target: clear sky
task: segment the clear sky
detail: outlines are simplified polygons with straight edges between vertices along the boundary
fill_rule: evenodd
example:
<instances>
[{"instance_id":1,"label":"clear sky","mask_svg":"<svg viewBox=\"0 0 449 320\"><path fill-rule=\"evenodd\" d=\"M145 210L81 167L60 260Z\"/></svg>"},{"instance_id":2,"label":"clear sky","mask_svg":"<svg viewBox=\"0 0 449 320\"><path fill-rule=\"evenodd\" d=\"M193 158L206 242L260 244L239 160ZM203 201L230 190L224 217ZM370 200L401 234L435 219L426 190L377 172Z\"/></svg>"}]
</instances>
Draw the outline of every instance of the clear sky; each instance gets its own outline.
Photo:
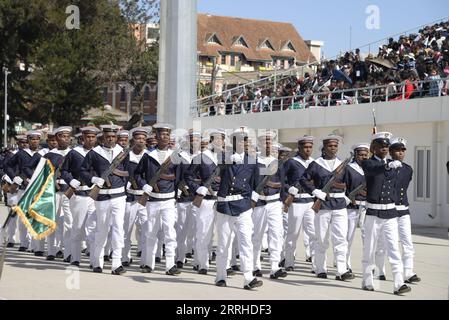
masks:
<instances>
[{"instance_id":1,"label":"clear sky","mask_svg":"<svg viewBox=\"0 0 449 320\"><path fill-rule=\"evenodd\" d=\"M449 16L449 1L445 0L345 0L338 1L324 0L313 1L295 0L198 0L198 9L200 13L258 19L293 23L301 36L306 40L319 40L324 41L324 53L326 58L330 58L342 51L348 50L350 46L350 29L352 29L352 49L363 45L374 42L436 20ZM377 9L368 6L377 6L379 15L375 15ZM366 27L366 20L369 20L369 28ZM368 47L361 51L368 52ZM371 11L366 13L367 9Z\"/></svg>"}]
</instances>

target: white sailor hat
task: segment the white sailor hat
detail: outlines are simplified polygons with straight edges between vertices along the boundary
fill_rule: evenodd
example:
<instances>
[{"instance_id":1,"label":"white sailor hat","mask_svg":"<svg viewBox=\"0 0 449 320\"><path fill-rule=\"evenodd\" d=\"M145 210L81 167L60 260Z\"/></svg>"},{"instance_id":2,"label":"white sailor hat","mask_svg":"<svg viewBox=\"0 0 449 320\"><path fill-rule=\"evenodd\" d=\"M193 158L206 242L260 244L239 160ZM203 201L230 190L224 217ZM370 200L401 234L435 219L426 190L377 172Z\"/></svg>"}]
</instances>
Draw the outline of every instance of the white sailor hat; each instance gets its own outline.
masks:
<instances>
[{"instance_id":1,"label":"white sailor hat","mask_svg":"<svg viewBox=\"0 0 449 320\"><path fill-rule=\"evenodd\" d=\"M393 137L393 134L388 132L381 132L374 134L372 137L372 141L375 142L386 144L390 145Z\"/></svg>"},{"instance_id":2,"label":"white sailor hat","mask_svg":"<svg viewBox=\"0 0 449 320\"><path fill-rule=\"evenodd\" d=\"M291 152L292 150L291 148L284 146L281 145L280 149L279 147L279 152Z\"/></svg>"},{"instance_id":3,"label":"white sailor hat","mask_svg":"<svg viewBox=\"0 0 449 320\"><path fill-rule=\"evenodd\" d=\"M37 136L41 137L42 136L42 132L33 130L26 132L26 136L29 137L33 136Z\"/></svg>"},{"instance_id":4,"label":"white sailor hat","mask_svg":"<svg viewBox=\"0 0 449 320\"><path fill-rule=\"evenodd\" d=\"M172 124L164 123L157 123L153 125L153 129L158 130L167 129L165 130L170 130L170 131L174 129L174 126L170 125Z\"/></svg>"},{"instance_id":5,"label":"white sailor hat","mask_svg":"<svg viewBox=\"0 0 449 320\"><path fill-rule=\"evenodd\" d=\"M356 150L365 149L370 150L370 145L367 143L358 143L354 145L353 145L351 149L355 152Z\"/></svg>"},{"instance_id":6,"label":"white sailor hat","mask_svg":"<svg viewBox=\"0 0 449 320\"><path fill-rule=\"evenodd\" d=\"M129 138L129 133L130 135L129 131L125 130L121 130L117 132L117 136L120 138Z\"/></svg>"},{"instance_id":7,"label":"white sailor hat","mask_svg":"<svg viewBox=\"0 0 449 320\"><path fill-rule=\"evenodd\" d=\"M225 136L226 134L225 130L220 128L215 128L217 129L210 129L205 131L211 136L216 135L221 135Z\"/></svg>"},{"instance_id":8,"label":"white sailor hat","mask_svg":"<svg viewBox=\"0 0 449 320\"><path fill-rule=\"evenodd\" d=\"M237 136L248 137L249 133L249 132L247 128L248 127L242 126L241 127L235 130L234 131L231 135L230 137L232 140L232 138Z\"/></svg>"},{"instance_id":9,"label":"white sailor hat","mask_svg":"<svg viewBox=\"0 0 449 320\"><path fill-rule=\"evenodd\" d=\"M81 134L98 134L100 131L97 127L93 126L88 126L86 127L80 128Z\"/></svg>"},{"instance_id":10,"label":"white sailor hat","mask_svg":"<svg viewBox=\"0 0 449 320\"><path fill-rule=\"evenodd\" d=\"M327 136L322 139L323 145L331 141L337 141L337 143L340 143L342 139L340 136L333 134L331 134Z\"/></svg>"},{"instance_id":11,"label":"white sailor hat","mask_svg":"<svg viewBox=\"0 0 449 320\"><path fill-rule=\"evenodd\" d=\"M190 129L189 132L184 135L185 140L186 139L191 136L201 137L201 132L193 130L194 129Z\"/></svg>"},{"instance_id":12,"label":"white sailor hat","mask_svg":"<svg viewBox=\"0 0 449 320\"><path fill-rule=\"evenodd\" d=\"M82 135L82 133L78 133L73 136L76 138L80 138Z\"/></svg>"},{"instance_id":13,"label":"white sailor hat","mask_svg":"<svg viewBox=\"0 0 449 320\"><path fill-rule=\"evenodd\" d=\"M66 126L62 126L60 127L55 129L53 132L54 135L58 135L60 133L70 133L68 134L72 133L73 130L72 127Z\"/></svg>"},{"instance_id":14,"label":"white sailor hat","mask_svg":"<svg viewBox=\"0 0 449 320\"><path fill-rule=\"evenodd\" d=\"M315 139L313 136L307 135L305 135L299 138L298 139L298 143L302 143L300 144L307 143L313 143Z\"/></svg>"},{"instance_id":15,"label":"white sailor hat","mask_svg":"<svg viewBox=\"0 0 449 320\"><path fill-rule=\"evenodd\" d=\"M116 133L118 132L120 127L116 125L112 124L113 125L101 125L100 127L102 132L106 133L107 132L111 132Z\"/></svg>"},{"instance_id":16,"label":"white sailor hat","mask_svg":"<svg viewBox=\"0 0 449 320\"><path fill-rule=\"evenodd\" d=\"M16 140L21 141L25 141L26 143L27 139L27 136L25 135L17 135L16 138Z\"/></svg>"},{"instance_id":17,"label":"white sailor hat","mask_svg":"<svg viewBox=\"0 0 449 320\"><path fill-rule=\"evenodd\" d=\"M132 136L140 134L142 135L146 135L144 136L148 137L151 130L151 127L135 127L137 128L133 128L129 133L129 137L134 137Z\"/></svg>"},{"instance_id":18,"label":"white sailor hat","mask_svg":"<svg viewBox=\"0 0 449 320\"><path fill-rule=\"evenodd\" d=\"M259 130L258 140L261 140L267 137L270 137L272 139L276 139L277 135L275 131L271 130L261 130L260 132Z\"/></svg>"},{"instance_id":19,"label":"white sailor hat","mask_svg":"<svg viewBox=\"0 0 449 320\"><path fill-rule=\"evenodd\" d=\"M398 137L391 140L390 150L391 149L395 150L397 149L401 149L406 150L406 146L407 142L404 138Z\"/></svg>"}]
</instances>

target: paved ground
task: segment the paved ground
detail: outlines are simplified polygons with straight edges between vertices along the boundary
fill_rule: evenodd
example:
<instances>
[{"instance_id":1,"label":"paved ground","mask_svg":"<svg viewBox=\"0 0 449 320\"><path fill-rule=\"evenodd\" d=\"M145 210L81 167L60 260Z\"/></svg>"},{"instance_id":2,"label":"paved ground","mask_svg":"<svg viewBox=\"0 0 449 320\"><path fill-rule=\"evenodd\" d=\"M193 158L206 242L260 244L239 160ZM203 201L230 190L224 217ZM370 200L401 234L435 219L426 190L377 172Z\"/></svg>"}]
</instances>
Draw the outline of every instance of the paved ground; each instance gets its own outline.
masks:
<instances>
[{"instance_id":1,"label":"paved ground","mask_svg":"<svg viewBox=\"0 0 449 320\"><path fill-rule=\"evenodd\" d=\"M43 258L27 253L18 252L16 248L8 249L0 286L0 299L60 299L67 300L90 299L102 299L189 300L267 300L314 299L324 300L343 299L422 300L447 300L449 296L449 243L446 230L437 228L423 228L415 227L413 238L416 252L415 263L416 271L422 279L421 283L412 286L412 292L402 297L394 296L389 266L387 266L387 281L376 281L377 292L366 292L361 290L361 243L359 229L353 249L353 261L356 278L348 283L334 280L335 268L329 267L329 279L318 279L310 273L310 264L303 261L304 254L301 238L299 242L299 250L296 270L283 280L269 280L269 271L264 271L264 286L250 292L242 289L243 277L240 273L228 279L228 288L219 288L214 286L214 263L210 275L202 276L195 273L189 262L180 277L166 277L162 265L157 266L155 273L149 274L140 274L137 264L132 265L124 276L114 276L110 274L110 265L106 264L104 274L94 274L88 267L88 260L84 257L79 272L68 269L66 264L59 260L50 263ZM6 214L5 208L0 205L0 222L4 221ZM268 256L264 253L263 269L267 270ZM332 255L330 250L327 259L332 261Z\"/></svg>"}]
</instances>

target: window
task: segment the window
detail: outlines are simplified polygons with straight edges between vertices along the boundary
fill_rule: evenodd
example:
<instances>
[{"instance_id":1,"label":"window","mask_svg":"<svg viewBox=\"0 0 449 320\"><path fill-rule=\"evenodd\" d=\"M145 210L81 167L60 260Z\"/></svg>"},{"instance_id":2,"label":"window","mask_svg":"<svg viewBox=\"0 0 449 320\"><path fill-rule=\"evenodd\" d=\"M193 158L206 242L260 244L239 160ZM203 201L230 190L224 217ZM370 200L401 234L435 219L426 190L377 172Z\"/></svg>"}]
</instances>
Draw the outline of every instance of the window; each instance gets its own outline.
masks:
<instances>
[{"instance_id":1,"label":"window","mask_svg":"<svg viewBox=\"0 0 449 320\"><path fill-rule=\"evenodd\" d=\"M158 39L159 35L159 29L157 28L148 28L147 31L147 38L150 39Z\"/></svg>"},{"instance_id":2,"label":"window","mask_svg":"<svg viewBox=\"0 0 449 320\"><path fill-rule=\"evenodd\" d=\"M282 50L289 51L291 51L296 52L296 51L291 42L289 41L283 48Z\"/></svg>"},{"instance_id":3,"label":"window","mask_svg":"<svg viewBox=\"0 0 449 320\"><path fill-rule=\"evenodd\" d=\"M415 201L430 201L431 195L431 147L416 147L415 158L415 195Z\"/></svg>"},{"instance_id":4,"label":"window","mask_svg":"<svg viewBox=\"0 0 449 320\"><path fill-rule=\"evenodd\" d=\"M103 87L103 91L102 94L103 98L103 102L106 103L108 102L108 87Z\"/></svg>"},{"instance_id":5,"label":"window","mask_svg":"<svg viewBox=\"0 0 449 320\"><path fill-rule=\"evenodd\" d=\"M216 34L215 34L211 36L208 41L208 44L211 44L222 45Z\"/></svg>"},{"instance_id":6,"label":"window","mask_svg":"<svg viewBox=\"0 0 449 320\"><path fill-rule=\"evenodd\" d=\"M120 102L126 102L126 91L124 87L121 87L120 94Z\"/></svg>"},{"instance_id":7,"label":"window","mask_svg":"<svg viewBox=\"0 0 449 320\"><path fill-rule=\"evenodd\" d=\"M236 64L236 60L237 56L235 54L231 54L231 66L235 66Z\"/></svg>"},{"instance_id":8,"label":"window","mask_svg":"<svg viewBox=\"0 0 449 320\"><path fill-rule=\"evenodd\" d=\"M149 86L146 86L144 92L144 99L145 101L149 101L150 99L150 91Z\"/></svg>"},{"instance_id":9,"label":"window","mask_svg":"<svg viewBox=\"0 0 449 320\"><path fill-rule=\"evenodd\" d=\"M235 46L245 47L248 48L248 46L243 37L241 35L234 43Z\"/></svg>"},{"instance_id":10,"label":"window","mask_svg":"<svg viewBox=\"0 0 449 320\"><path fill-rule=\"evenodd\" d=\"M225 65L226 65L226 59L227 55L226 54L222 54L220 55L221 59L220 64Z\"/></svg>"},{"instance_id":11,"label":"window","mask_svg":"<svg viewBox=\"0 0 449 320\"><path fill-rule=\"evenodd\" d=\"M268 41L270 40L266 40L261 44L260 48L263 49L269 49L274 51L274 49L270 42Z\"/></svg>"}]
</instances>

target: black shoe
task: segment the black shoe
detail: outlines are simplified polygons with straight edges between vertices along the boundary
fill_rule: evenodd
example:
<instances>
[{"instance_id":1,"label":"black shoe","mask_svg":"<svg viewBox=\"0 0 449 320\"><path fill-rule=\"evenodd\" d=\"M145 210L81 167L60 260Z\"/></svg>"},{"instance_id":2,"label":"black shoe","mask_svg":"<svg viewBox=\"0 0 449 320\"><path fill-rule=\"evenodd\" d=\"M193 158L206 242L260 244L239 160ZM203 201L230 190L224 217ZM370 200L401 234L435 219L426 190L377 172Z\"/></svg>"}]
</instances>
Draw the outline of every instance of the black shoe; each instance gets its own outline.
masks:
<instances>
[{"instance_id":1,"label":"black shoe","mask_svg":"<svg viewBox=\"0 0 449 320\"><path fill-rule=\"evenodd\" d=\"M239 255L237 253L236 258L237 259L239 259Z\"/></svg>"},{"instance_id":2,"label":"black shoe","mask_svg":"<svg viewBox=\"0 0 449 320\"><path fill-rule=\"evenodd\" d=\"M153 272L152 268L146 265L140 267L141 271L141 273L151 273Z\"/></svg>"},{"instance_id":3,"label":"black shoe","mask_svg":"<svg viewBox=\"0 0 449 320\"><path fill-rule=\"evenodd\" d=\"M313 274L317 274L316 273L314 270L311 270L312 275Z\"/></svg>"},{"instance_id":4,"label":"black shoe","mask_svg":"<svg viewBox=\"0 0 449 320\"><path fill-rule=\"evenodd\" d=\"M366 291L375 291L373 287L371 286L363 286L362 289Z\"/></svg>"},{"instance_id":5,"label":"black shoe","mask_svg":"<svg viewBox=\"0 0 449 320\"><path fill-rule=\"evenodd\" d=\"M63 262L68 263L70 263L71 259L71 255L68 256L68 257L63 260Z\"/></svg>"},{"instance_id":6,"label":"black shoe","mask_svg":"<svg viewBox=\"0 0 449 320\"><path fill-rule=\"evenodd\" d=\"M84 254L88 257L90 257L90 252L88 251Z\"/></svg>"},{"instance_id":7,"label":"black shoe","mask_svg":"<svg viewBox=\"0 0 449 320\"><path fill-rule=\"evenodd\" d=\"M207 275L208 271L207 269L200 269L198 272L198 274L203 275Z\"/></svg>"},{"instance_id":8,"label":"black shoe","mask_svg":"<svg viewBox=\"0 0 449 320\"><path fill-rule=\"evenodd\" d=\"M183 269L184 267L184 263L180 261L178 261L177 260L176 265L178 269Z\"/></svg>"},{"instance_id":9,"label":"black shoe","mask_svg":"<svg viewBox=\"0 0 449 320\"><path fill-rule=\"evenodd\" d=\"M46 258L46 260L50 261L54 261L55 260L55 256L52 255L48 255Z\"/></svg>"},{"instance_id":10,"label":"black shoe","mask_svg":"<svg viewBox=\"0 0 449 320\"><path fill-rule=\"evenodd\" d=\"M27 248L25 247L19 247L18 251L21 252L26 252L27 250Z\"/></svg>"},{"instance_id":11,"label":"black shoe","mask_svg":"<svg viewBox=\"0 0 449 320\"><path fill-rule=\"evenodd\" d=\"M219 287L227 287L226 281L224 280L219 280L215 285Z\"/></svg>"},{"instance_id":12,"label":"black shoe","mask_svg":"<svg viewBox=\"0 0 449 320\"><path fill-rule=\"evenodd\" d=\"M95 267L94 269L93 267L93 272L96 273L102 273L103 271L101 267Z\"/></svg>"},{"instance_id":13,"label":"black shoe","mask_svg":"<svg viewBox=\"0 0 449 320\"><path fill-rule=\"evenodd\" d=\"M410 292L411 290L411 288L405 284L403 285L396 291L394 291L395 296L396 295L400 295L404 293Z\"/></svg>"},{"instance_id":14,"label":"black shoe","mask_svg":"<svg viewBox=\"0 0 449 320\"><path fill-rule=\"evenodd\" d=\"M327 279L327 273L321 273L317 275L317 277L323 279Z\"/></svg>"},{"instance_id":15,"label":"black shoe","mask_svg":"<svg viewBox=\"0 0 449 320\"><path fill-rule=\"evenodd\" d=\"M285 259L284 259L277 265L281 268L283 268L285 265Z\"/></svg>"},{"instance_id":16,"label":"black shoe","mask_svg":"<svg viewBox=\"0 0 449 320\"><path fill-rule=\"evenodd\" d=\"M285 270L289 272L290 272L294 271L294 267L292 266L290 266L285 269Z\"/></svg>"},{"instance_id":17,"label":"black shoe","mask_svg":"<svg viewBox=\"0 0 449 320\"><path fill-rule=\"evenodd\" d=\"M253 272L253 276L258 277L263 277L262 272L260 270L256 270L254 271Z\"/></svg>"},{"instance_id":18,"label":"black shoe","mask_svg":"<svg viewBox=\"0 0 449 320\"><path fill-rule=\"evenodd\" d=\"M228 268L230 269L227 269L227 276L232 276L236 274L236 273L232 268Z\"/></svg>"},{"instance_id":19,"label":"black shoe","mask_svg":"<svg viewBox=\"0 0 449 320\"><path fill-rule=\"evenodd\" d=\"M200 270L199 269L199 267L200 266L197 265L193 266L193 270L196 271Z\"/></svg>"},{"instance_id":20,"label":"black shoe","mask_svg":"<svg viewBox=\"0 0 449 320\"><path fill-rule=\"evenodd\" d=\"M126 269L122 266L119 267L111 272L111 274L116 275L121 275L125 273L126 273Z\"/></svg>"},{"instance_id":21,"label":"black shoe","mask_svg":"<svg viewBox=\"0 0 449 320\"><path fill-rule=\"evenodd\" d=\"M187 253L185 257L190 259L194 258L193 257L192 253Z\"/></svg>"},{"instance_id":22,"label":"black shoe","mask_svg":"<svg viewBox=\"0 0 449 320\"><path fill-rule=\"evenodd\" d=\"M40 256L38 257L44 256L44 252L40 251L38 251L34 252L35 257L36 256Z\"/></svg>"},{"instance_id":23,"label":"black shoe","mask_svg":"<svg viewBox=\"0 0 449 320\"><path fill-rule=\"evenodd\" d=\"M15 243L7 243L7 246L5 247L9 248L13 248L15 245Z\"/></svg>"},{"instance_id":24,"label":"black shoe","mask_svg":"<svg viewBox=\"0 0 449 320\"><path fill-rule=\"evenodd\" d=\"M87 251L88 253L87 248L83 248L85 249L82 249L81 253L85 254Z\"/></svg>"},{"instance_id":25,"label":"black shoe","mask_svg":"<svg viewBox=\"0 0 449 320\"><path fill-rule=\"evenodd\" d=\"M90 264L89 267L89 269L93 269L93 265Z\"/></svg>"},{"instance_id":26,"label":"black shoe","mask_svg":"<svg viewBox=\"0 0 449 320\"><path fill-rule=\"evenodd\" d=\"M104 257L104 262L110 262L110 259L109 255L104 255L103 259Z\"/></svg>"},{"instance_id":27,"label":"black shoe","mask_svg":"<svg viewBox=\"0 0 449 320\"><path fill-rule=\"evenodd\" d=\"M313 262L312 261L312 258L310 257L308 257L305 261L309 263Z\"/></svg>"},{"instance_id":28,"label":"black shoe","mask_svg":"<svg viewBox=\"0 0 449 320\"><path fill-rule=\"evenodd\" d=\"M173 266L170 270L166 272L166 275L175 276L180 274L181 273L177 268L176 266Z\"/></svg>"},{"instance_id":29,"label":"black shoe","mask_svg":"<svg viewBox=\"0 0 449 320\"><path fill-rule=\"evenodd\" d=\"M259 279L255 278L248 284L244 285L244 289L249 290L251 290L257 287L261 287L263 285L263 281L261 280L257 280Z\"/></svg>"},{"instance_id":30,"label":"black shoe","mask_svg":"<svg viewBox=\"0 0 449 320\"><path fill-rule=\"evenodd\" d=\"M384 275L380 275L378 278L378 280L382 281L386 281L386 276Z\"/></svg>"},{"instance_id":31,"label":"black shoe","mask_svg":"<svg viewBox=\"0 0 449 320\"><path fill-rule=\"evenodd\" d=\"M130 266L130 262L128 261L123 261L122 264L123 267L129 267Z\"/></svg>"},{"instance_id":32,"label":"black shoe","mask_svg":"<svg viewBox=\"0 0 449 320\"><path fill-rule=\"evenodd\" d=\"M262 262L263 261L263 257L261 255L260 257L260 261Z\"/></svg>"},{"instance_id":33,"label":"black shoe","mask_svg":"<svg viewBox=\"0 0 449 320\"><path fill-rule=\"evenodd\" d=\"M59 259L62 259L64 256L62 251L59 251L57 252L55 257Z\"/></svg>"},{"instance_id":34,"label":"black shoe","mask_svg":"<svg viewBox=\"0 0 449 320\"><path fill-rule=\"evenodd\" d=\"M270 274L270 279L275 279L288 277L286 276L288 275L286 271L282 269L277 270L274 274Z\"/></svg>"},{"instance_id":35,"label":"black shoe","mask_svg":"<svg viewBox=\"0 0 449 320\"><path fill-rule=\"evenodd\" d=\"M336 278L335 279L340 281L344 281L352 279L354 279L354 275L348 271L344 273L344 274L336 276Z\"/></svg>"},{"instance_id":36,"label":"black shoe","mask_svg":"<svg viewBox=\"0 0 449 320\"><path fill-rule=\"evenodd\" d=\"M233 265L232 267L231 265L231 269L235 271L240 271L240 269L237 265Z\"/></svg>"},{"instance_id":37,"label":"black shoe","mask_svg":"<svg viewBox=\"0 0 449 320\"><path fill-rule=\"evenodd\" d=\"M408 279L404 281L406 282L404 283L408 283L408 284L416 282L420 282L421 281L421 277L420 279L416 274L414 275Z\"/></svg>"},{"instance_id":38,"label":"black shoe","mask_svg":"<svg viewBox=\"0 0 449 320\"><path fill-rule=\"evenodd\" d=\"M80 263L81 262L75 261L73 262L71 262L70 265L79 267Z\"/></svg>"},{"instance_id":39,"label":"black shoe","mask_svg":"<svg viewBox=\"0 0 449 320\"><path fill-rule=\"evenodd\" d=\"M138 251L136 255L137 257L141 257L142 252L140 251Z\"/></svg>"},{"instance_id":40,"label":"black shoe","mask_svg":"<svg viewBox=\"0 0 449 320\"><path fill-rule=\"evenodd\" d=\"M156 257L155 260L156 263L161 263L161 258L160 257Z\"/></svg>"},{"instance_id":41,"label":"black shoe","mask_svg":"<svg viewBox=\"0 0 449 320\"><path fill-rule=\"evenodd\" d=\"M216 254L214 250L212 253L212 255L211 260L214 261L216 260Z\"/></svg>"}]
</instances>

